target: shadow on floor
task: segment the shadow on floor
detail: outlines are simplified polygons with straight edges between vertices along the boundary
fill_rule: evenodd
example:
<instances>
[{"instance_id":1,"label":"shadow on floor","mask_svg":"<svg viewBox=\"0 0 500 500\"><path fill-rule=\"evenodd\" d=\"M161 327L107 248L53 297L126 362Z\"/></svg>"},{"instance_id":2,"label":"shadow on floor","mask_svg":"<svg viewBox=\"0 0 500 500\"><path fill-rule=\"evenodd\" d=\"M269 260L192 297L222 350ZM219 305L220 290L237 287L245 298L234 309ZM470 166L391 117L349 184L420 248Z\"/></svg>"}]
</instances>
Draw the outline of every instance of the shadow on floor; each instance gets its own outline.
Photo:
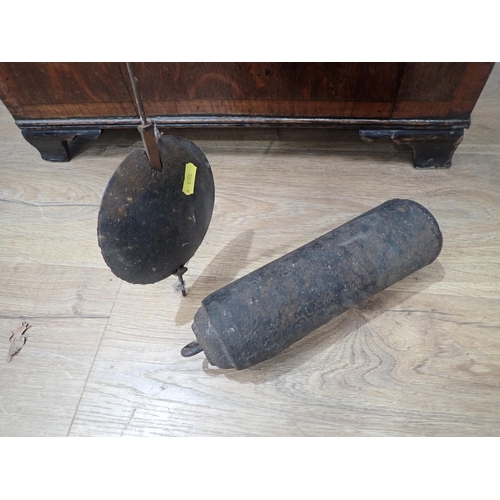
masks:
<instances>
[{"instance_id":1,"label":"shadow on floor","mask_svg":"<svg viewBox=\"0 0 500 500\"><path fill-rule=\"evenodd\" d=\"M252 245L253 235L253 230L248 230L243 232L231 240L212 260L196 280L190 286L188 283L188 297L181 301L175 320L177 326L192 322L194 316L200 305L202 300L209 294L233 281L237 276L239 271L246 266L249 253ZM235 249L239 249L238 253L238 259L235 259ZM186 273L186 279L189 280L189 275Z\"/></svg>"}]
</instances>

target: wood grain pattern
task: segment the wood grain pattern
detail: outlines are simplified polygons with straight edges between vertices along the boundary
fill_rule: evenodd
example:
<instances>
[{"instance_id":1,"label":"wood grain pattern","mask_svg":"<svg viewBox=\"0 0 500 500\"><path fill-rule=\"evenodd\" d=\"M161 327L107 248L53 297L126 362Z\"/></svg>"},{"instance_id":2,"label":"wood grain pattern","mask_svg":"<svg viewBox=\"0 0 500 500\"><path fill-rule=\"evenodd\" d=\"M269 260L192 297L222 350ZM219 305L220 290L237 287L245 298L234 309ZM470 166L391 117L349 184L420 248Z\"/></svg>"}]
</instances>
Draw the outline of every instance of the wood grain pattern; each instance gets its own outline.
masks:
<instances>
[{"instance_id":1,"label":"wood grain pattern","mask_svg":"<svg viewBox=\"0 0 500 500\"><path fill-rule=\"evenodd\" d=\"M353 118L468 118L491 70L492 63L343 63L279 62L275 63L225 62L179 63L133 63L146 113L150 116L159 115L196 115L213 114L247 116L290 116ZM0 63L0 96L16 119L67 118L137 116L131 95L125 63L60 63Z\"/></svg>"},{"instance_id":2,"label":"wood grain pattern","mask_svg":"<svg viewBox=\"0 0 500 500\"><path fill-rule=\"evenodd\" d=\"M389 143L366 145L350 132L319 131L188 131L185 135L203 148L213 168L216 187L216 201L212 224L185 277L189 292L185 299L173 291L174 277L149 286L133 285L116 280L103 262L96 245L96 218L102 192L115 167L139 142L138 134L128 131L105 134L94 142L78 144L79 151L70 165L47 164L24 141L4 107L0 107L0 344L0 357L7 353L9 332L25 320L33 323L27 343L10 364L0 363L0 435L141 436L500 436L500 180L499 159L500 69L496 67L475 112L473 124L456 154L451 170L417 171L408 166L408 151L396 149ZM330 322L273 359L241 372L210 367L202 354L185 360L179 350L194 337L189 325L203 298L213 291L394 196L411 198L429 208L440 224L444 238L443 250L437 261Z\"/></svg>"},{"instance_id":3,"label":"wood grain pattern","mask_svg":"<svg viewBox=\"0 0 500 500\"><path fill-rule=\"evenodd\" d=\"M70 426L92 365L93 360L106 325L107 318L83 318L71 315L67 317L34 317L31 321L33 325L28 334L28 339L21 352L8 364L2 359L0 366L0 436L65 436ZM20 325L21 321L14 317L7 319L0 317L1 339L0 355L4 359L7 352L7 333ZM16 312L27 312L20 303Z\"/></svg>"},{"instance_id":4,"label":"wood grain pattern","mask_svg":"<svg viewBox=\"0 0 500 500\"><path fill-rule=\"evenodd\" d=\"M4 87L8 89L7 100L16 110L26 105L39 104L66 104L116 102L128 102L130 98L129 92L122 75L119 63L69 63L61 62L41 63L0 63L0 71L4 83Z\"/></svg>"},{"instance_id":5,"label":"wood grain pattern","mask_svg":"<svg viewBox=\"0 0 500 500\"><path fill-rule=\"evenodd\" d=\"M267 63L236 62L210 63L133 63L139 81L141 93L151 101L208 99L217 100L242 100L246 99L270 101L282 100L285 95L291 100L321 101L332 100L393 101L397 94L399 81L398 74L404 72L405 63L305 63L301 62Z\"/></svg>"}]
</instances>

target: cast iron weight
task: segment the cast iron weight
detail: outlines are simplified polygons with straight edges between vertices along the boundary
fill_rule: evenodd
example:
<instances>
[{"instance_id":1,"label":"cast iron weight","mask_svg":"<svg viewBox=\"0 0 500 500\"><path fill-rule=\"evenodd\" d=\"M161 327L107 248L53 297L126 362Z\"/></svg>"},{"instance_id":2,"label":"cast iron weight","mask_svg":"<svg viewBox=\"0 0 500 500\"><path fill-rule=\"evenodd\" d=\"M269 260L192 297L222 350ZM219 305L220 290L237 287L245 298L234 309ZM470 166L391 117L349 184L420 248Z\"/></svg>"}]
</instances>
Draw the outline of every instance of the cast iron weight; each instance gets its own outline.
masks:
<instances>
[{"instance_id":1,"label":"cast iron weight","mask_svg":"<svg viewBox=\"0 0 500 500\"><path fill-rule=\"evenodd\" d=\"M189 357L203 351L209 363L224 369L244 369L271 358L340 314L368 299L375 294L434 261L442 249L442 235L437 222L430 212L420 204L410 200L393 199L388 201L305 245L214 292L202 301L202 306L195 315L192 327L196 339L181 350L181 356Z\"/></svg>"}]
</instances>

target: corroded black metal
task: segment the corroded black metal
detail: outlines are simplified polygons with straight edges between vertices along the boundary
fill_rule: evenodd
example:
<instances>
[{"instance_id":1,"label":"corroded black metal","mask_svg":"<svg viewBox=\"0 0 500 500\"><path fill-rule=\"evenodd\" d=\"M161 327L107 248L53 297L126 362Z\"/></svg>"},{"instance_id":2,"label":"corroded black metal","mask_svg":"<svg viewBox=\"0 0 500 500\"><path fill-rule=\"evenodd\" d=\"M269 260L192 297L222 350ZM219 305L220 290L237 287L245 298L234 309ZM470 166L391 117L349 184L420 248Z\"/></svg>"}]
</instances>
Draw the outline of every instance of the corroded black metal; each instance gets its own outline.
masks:
<instances>
[{"instance_id":1,"label":"corroded black metal","mask_svg":"<svg viewBox=\"0 0 500 500\"><path fill-rule=\"evenodd\" d=\"M181 355L184 357L190 357L199 353L203 351L203 349L199 343L195 341L193 341L185 346L181 351Z\"/></svg>"},{"instance_id":2,"label":"corroded black metal","mask_svg":"<svg viewBox=\"0 0 500 500\"><path fill-rule=\"evenodd\" d=\"M130 153L118 167L110 180L104 193L98 217L98 240L104 260L116 276L130 283L147 284L162 280L173 274L182 277L182 268L198 249L208 229L213 211L215 194L213 175L208 161L201 149L192 142L179 137L167 135L159 137L158 143L163 167L162 172L152 169L144 150L137 149ZM188 195L183 192L186 163L193 163L197 168L193 193Z\"/></svg>"},{"instance_id":3,"label":"corroded black metal","mask_svg":"<svg viewBox=\"0 0 500 500\"><path fill-rule=\"evenodd\" d=\"M378 292L434 261L441 251L442 236L437 222L427 209L413 201L396 199L388 201L338 228L213 293L203 300L202 306L195 315L192 329L209 362L221 368L246 368L272 357L338 315L364 301ZM191 344L185 355L194 352Z\"/></svg>"}]
</instances>

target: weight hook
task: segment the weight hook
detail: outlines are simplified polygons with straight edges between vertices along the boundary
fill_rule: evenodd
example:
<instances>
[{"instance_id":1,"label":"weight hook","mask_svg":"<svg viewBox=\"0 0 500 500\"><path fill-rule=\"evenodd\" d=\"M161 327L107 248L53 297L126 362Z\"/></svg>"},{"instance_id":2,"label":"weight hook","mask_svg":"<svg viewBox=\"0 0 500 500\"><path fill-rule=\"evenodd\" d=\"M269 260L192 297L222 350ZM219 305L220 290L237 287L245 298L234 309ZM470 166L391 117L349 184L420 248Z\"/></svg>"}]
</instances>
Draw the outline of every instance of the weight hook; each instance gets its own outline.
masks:
<instances>
[{"instance_id":1,"label":"weight hook","mask_svg":"<svg viewBox=\"0 0 500 500\"><path fill-rule=\"evenodd\" d=\"M195 355L203 351L203 349L199 343L195 341L193 341L185 346L181 351L181 355L184 357L190 357Z\"/></svg>"}]
</instances>

